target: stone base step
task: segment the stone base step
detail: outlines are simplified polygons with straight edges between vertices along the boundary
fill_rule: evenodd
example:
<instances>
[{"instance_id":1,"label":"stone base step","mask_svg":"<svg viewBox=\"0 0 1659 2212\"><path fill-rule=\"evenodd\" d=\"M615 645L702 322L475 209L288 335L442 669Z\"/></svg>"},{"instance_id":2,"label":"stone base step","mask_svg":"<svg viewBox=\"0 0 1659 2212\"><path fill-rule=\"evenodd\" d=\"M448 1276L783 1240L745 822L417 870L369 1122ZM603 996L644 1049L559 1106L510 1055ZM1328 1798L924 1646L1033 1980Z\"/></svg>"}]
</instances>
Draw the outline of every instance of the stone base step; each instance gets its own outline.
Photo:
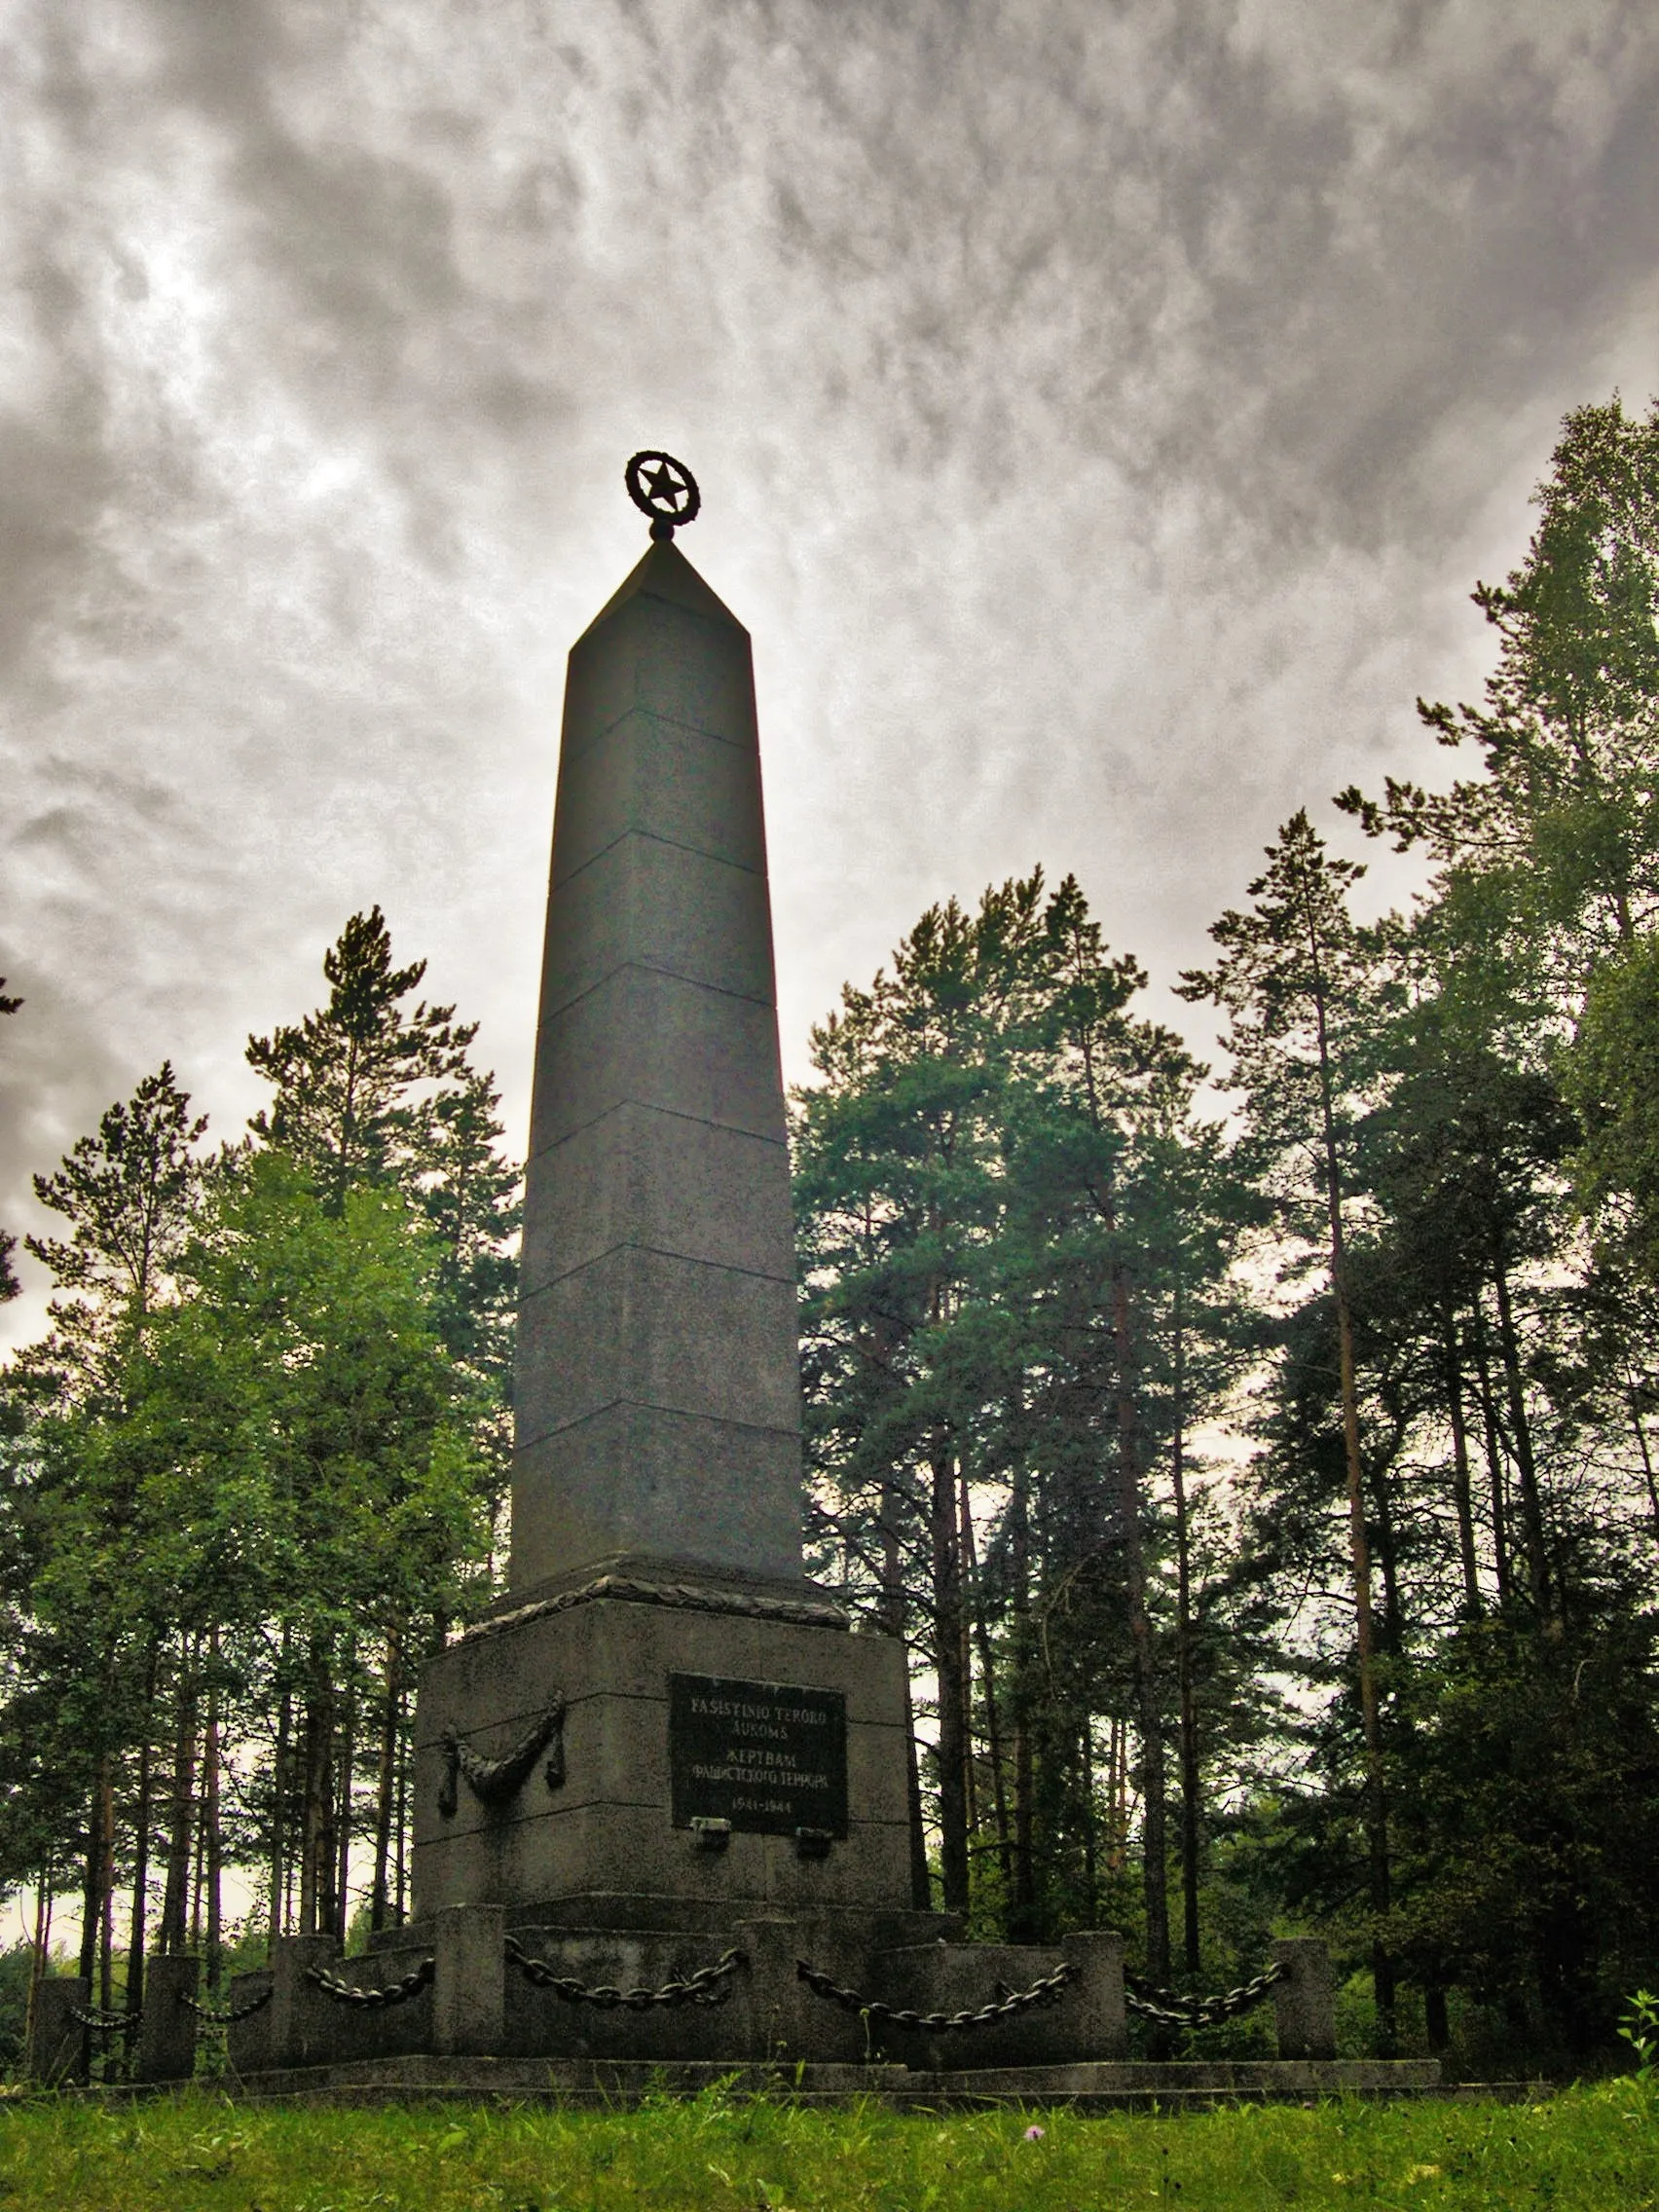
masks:
<instances>
[{"instance_id":1,"label":"stone base step","mask_svg":"<svg viewBox=\"0 0 1659 2212\"><path fill-rule=\"evenodd\" d=\"M1056 2067L966 2070L935 2074L895 2065L808 2064L797 2068L733 2067L705 2062L545 2061L409 2055L252 2074L228 2086L236 2098L358 2105L435 2099L537 2101L627 2109L648 2096L689 2097L722 2083L739 2095L772 2093L814 2107L869 2097L894 2111L1067 2106L1085 2112L1136 2109L1181 2110L1242 2102L1310 2102L1346 2095L1378 2097L1526 2094L1524 2083L1449 2086L1436 2060L1097 2062Z\"/></svg>"}]
</instances>

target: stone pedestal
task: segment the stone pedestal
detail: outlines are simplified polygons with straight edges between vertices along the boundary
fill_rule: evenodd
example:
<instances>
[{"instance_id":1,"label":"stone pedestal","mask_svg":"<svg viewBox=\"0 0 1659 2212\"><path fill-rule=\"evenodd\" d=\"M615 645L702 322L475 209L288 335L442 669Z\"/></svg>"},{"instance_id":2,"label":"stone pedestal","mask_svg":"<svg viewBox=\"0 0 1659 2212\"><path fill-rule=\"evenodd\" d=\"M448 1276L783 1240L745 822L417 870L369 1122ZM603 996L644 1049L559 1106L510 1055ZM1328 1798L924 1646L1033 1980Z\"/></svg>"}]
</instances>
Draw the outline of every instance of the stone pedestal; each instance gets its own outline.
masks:
<instances>
[{"instance_id":1,"label":"stone pedestal","mask_svg":"<svg viewBox=\"0 0 1659 2212\"><path fill-rule=\"evenodd\" d=\"M604 1597L504 1622L455 1643L427 1667L418 1711L414 1811L414 1886L419 1920L456 1905L505 1906L510 1922L724 1930L753 1914L893 1913L907 1902L909 1874L903 1651L896 1640L779 1619ZM674 1674L743 1679L835 1693L846 1700L847 1835L843 1838L739 1832L715 1837L674 1823L668 1691ZM479 1801L462 1775L448 1797L450 1728L473 1756L498 1760L524 1743L556 1699L564 1703L562 1756L551 1782L543 1751L504 1801Z\"/></svg>"},{"instance_id":2,"label":"stone pedestal","mask_svg":"<svg viewBox=\"0 0 1659 2212\"><path fill-rule=\"evenodd\" d=\"M30 2039L28 2071L31 2081L51 2085L86 2080L88 2031L73 2016L74 2011L90 2009L90 1979L78 1976L44 1977L36 1990Z\"/></svg>"},{"instance_id":3,"label":"stone pedestal","mask_svg":"<svg viewBox=\"0 0 1659 2212\"><path fill-rule=\"evenodd\" d=\"M437 1914L433 1947L435 1963L432 2004L433 2049L441 2054L489 2055L505 2050L506 1977L508 1970L504 1954L505 1915L500 1906L455 1906Z\"/></svg>"},{"instance_id":4,"label":"stone pedestal","mask_svg":"<svg viewBox=\"0 0 1659 2212\"><path fill-rule=\"evenodd\" d=\"M202 1962L194 1955L157 1953L146 1960L143 2011L135 2054L134 2077L141 2082L188 2081L194 2073L198 2027L197 2017L186 2001L196 1999Z\"/></svg>"},{"instance_id":5,"label":"stone pedestal","mask_svg":"<svg viewBox=\"0 0 1659 2212\"><path fill-rule=\"evenodd\" d=\"M1126 2061L1128 2048L1124 1979L1124 1938L1119 1931L1105 1930L1071 1934L1062 1938L1062 1955L1074 1974L1070 2020L1075 2040L1071 2056L1080 2061Z\"/></svg>"},{"instance_id":6,"label":"stone pedestal","mask_svg":"<svg viewBox=\"0 0 1659 2212\"><path fill-rule=\"evenodd\" d=\"M1336 2054L1334 1989L1329 1948L1322 1940L1311 1938L1278 1939L1272 1944L1272 1959L1285 1970L1272 1991L1280 2059L1332 2061Z\"/></svg>"}]
</instances>

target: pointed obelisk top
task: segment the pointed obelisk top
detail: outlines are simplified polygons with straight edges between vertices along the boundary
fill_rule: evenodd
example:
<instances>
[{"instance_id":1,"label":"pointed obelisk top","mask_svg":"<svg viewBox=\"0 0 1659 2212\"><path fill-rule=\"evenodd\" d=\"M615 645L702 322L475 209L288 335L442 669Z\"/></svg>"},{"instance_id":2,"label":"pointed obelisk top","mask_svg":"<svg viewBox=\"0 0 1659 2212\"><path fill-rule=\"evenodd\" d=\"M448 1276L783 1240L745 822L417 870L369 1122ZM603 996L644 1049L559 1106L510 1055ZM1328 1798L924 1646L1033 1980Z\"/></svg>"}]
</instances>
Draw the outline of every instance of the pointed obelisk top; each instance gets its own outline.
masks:
<instances>
[{"instance_id":1,"label":"pointed obelisk top","mask_svg":"<svg viewBox=\"0 0 1659 2212\"><path fill-rule=\"evenodd\" d=\"M624 481L632 501L651 519L649 550L584 632L584 640L638 595L645 594L729 625L746 637L749 633L673 544L675 529L691 523L701 510L701 494L690 469L668 454L649 449L635 454L627 464Z\"/></svg>"},{"instance_id":2,"label":"pointed obelisk top","mask_svg":"<svg viewBox=\"0 0 1659 2212\"><path fill-rule=\"evenodd\" d=\"M629 490L653 520L650 548L571 652L566 694L527 1186L516 1366L511 1585L516 1602L606 1574L784 1595L802 1592L802 1482L795 1272L750 636L671 541L698 504L689 472L664 455L641 455L629 464Z\"/></svg>"},{"instance_id":3,"label":"pointed obelisk top","mask_svg":"<svg viewBox=\"0 0 1659 2212\"><path fill-rule=\"evenodd\" d=\"M724 623L747 638L747 629L727 608L692 565L672 543L654 542L582 635L584 639L602 626L629 601L641 593L663 600L700 615Z\"/></svg>"}]
</instances>

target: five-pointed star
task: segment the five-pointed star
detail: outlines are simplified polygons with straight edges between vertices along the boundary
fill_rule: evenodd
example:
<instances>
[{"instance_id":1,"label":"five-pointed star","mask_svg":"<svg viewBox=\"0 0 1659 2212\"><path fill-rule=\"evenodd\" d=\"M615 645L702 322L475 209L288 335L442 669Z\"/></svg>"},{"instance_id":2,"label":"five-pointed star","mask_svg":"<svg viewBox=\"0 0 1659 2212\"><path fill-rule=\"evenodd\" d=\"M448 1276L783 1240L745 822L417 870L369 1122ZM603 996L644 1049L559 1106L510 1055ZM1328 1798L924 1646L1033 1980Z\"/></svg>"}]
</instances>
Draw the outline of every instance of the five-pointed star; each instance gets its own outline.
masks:
<instances>
[{"instance_id":1,"label":"five-pointed star","mask_svg":"<svg viewBox=\"0 0 1659 2212\"><path fill-rule=\"evenodd\" d=\"M651 498L668 502L672 511L677 512L688 498L688 487L672 473L668 464L660 461L642 473L642 480Z\"/></svg>"}]
</instances>

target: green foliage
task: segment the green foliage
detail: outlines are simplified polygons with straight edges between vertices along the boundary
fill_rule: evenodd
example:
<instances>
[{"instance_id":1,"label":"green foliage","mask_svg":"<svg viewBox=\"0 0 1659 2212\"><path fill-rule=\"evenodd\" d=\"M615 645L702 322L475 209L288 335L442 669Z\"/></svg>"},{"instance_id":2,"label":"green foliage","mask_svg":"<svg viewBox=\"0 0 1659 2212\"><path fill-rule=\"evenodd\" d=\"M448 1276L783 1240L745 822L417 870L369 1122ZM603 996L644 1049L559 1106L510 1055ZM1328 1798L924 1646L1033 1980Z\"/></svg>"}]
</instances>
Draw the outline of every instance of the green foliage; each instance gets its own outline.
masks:
<instances>
[{"instance_id":1,"label":"green foliage","mask_svg":"<svg viewBox=\"0 0 1659 2212\"><path fill-rule=\"evenodd\" d=\"M1630 1997L1626 2013L1620 2025L1619 2035L1630 2046L1638 2060L1636 2079L1644 2083L1651 2083L1659 2070L1659 1997L1644 1989L1638 1989Z\"/></svg>"},{"instance_id":2,"label":"green foliage","mask_svg":"<svg viewBox=\"0 0 1659 2212\"><path fill-rule=\"evenodd\" d=\"M893 2115L872 2103L827 2111L719 2088L688 2101L649 2100L630 2113L431 2105L352 2112L240 2106L201 2097L119 2107L42 2099L8 2115L0 2147L0 2189L44 2212L91 2205L138 2212L209 2212L209 2207L280 2205L296 2212L463 2212L488 2202L518 2212L604 2212L643 2204L735 2212L1071 2212L1076 2206L1173 2202L1196 2212L1236 2212L1239 2206L1339 2207L1361 2201L1462 2212L1606 2212L1650 2201L1659 2185L1659 2146L1648 2086L1626 2080L1535 2104L1345 2104L1235 2108L1182 2117L1007 2110L969 2115Z\"/></svg>"}]
</instances>

